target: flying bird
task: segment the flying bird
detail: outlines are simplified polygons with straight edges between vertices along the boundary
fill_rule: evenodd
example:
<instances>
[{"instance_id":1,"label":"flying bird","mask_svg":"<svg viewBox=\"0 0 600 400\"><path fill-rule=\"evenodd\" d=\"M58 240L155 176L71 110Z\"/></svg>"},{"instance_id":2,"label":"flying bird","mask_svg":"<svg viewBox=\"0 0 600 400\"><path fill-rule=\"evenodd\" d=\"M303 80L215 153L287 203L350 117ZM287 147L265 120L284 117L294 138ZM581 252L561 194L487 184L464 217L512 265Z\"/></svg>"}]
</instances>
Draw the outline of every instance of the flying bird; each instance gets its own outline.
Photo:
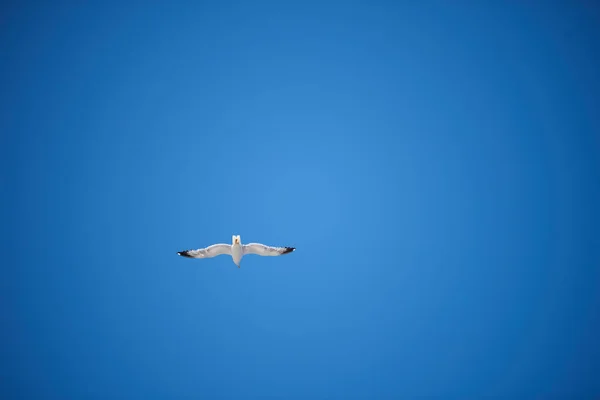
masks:
<instances>
[{"instance_id":1,"label":"flying bird","mask_svg":"<svg viewBox=\"0 0 600 400\"><path fill-rule=\"evenodd\" d=\"M188 250L177 252L178 255L190 258L210 258L221 255L230 255L239 269L243 255L254 254L264 256L278 256L290 253L294 251L295 247L273 247L258 243L242 244L241 241L240 235L232 235L232 244L216 244L203 248L195 250Z\"/></svg>"}]
</instances>

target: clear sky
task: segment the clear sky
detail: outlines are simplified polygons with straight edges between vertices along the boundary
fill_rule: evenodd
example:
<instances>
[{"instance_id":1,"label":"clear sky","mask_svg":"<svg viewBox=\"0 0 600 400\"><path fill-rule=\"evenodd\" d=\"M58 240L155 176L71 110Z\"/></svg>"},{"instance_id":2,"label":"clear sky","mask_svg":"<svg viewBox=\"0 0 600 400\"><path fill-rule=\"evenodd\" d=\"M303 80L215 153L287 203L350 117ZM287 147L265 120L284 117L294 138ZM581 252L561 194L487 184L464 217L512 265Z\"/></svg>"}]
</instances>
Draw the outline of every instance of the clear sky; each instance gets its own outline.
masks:
<instances>
[{"instance_id":1,"label":"clear sky","mask_svg":"<svg viewBox=\"0 0 600 400\"><path fill-rule=\"evenodd\" d=\"M597 399L600 394L600 210L600 8L591 1L506 2L260 1L78 3L9 1L0 11L0 109L3 249L0 312L0 397L48 399L255 398L323 399L370 398L551 398ZM202 260L179 258L176 251L229 242L238 233L243 241L298 248L283 257L245 257L239 270L228 256Z\"/></svg>"}]
</instances>

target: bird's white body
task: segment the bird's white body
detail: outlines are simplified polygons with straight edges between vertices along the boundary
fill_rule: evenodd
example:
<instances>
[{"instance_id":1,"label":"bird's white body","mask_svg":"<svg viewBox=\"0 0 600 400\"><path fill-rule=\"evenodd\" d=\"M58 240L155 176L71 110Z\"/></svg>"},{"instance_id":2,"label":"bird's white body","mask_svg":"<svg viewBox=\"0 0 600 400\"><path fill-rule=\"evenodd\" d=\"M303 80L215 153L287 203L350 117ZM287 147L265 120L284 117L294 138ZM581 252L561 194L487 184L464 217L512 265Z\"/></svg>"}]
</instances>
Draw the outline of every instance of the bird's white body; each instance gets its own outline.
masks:
<instances>
[{"instance_id":1,"label":"bird's white body","mask_svg":"<svg viewBox=\"0 0 600 400\"><path fill-rule=\"evenodd\" d=\"M239 267L243 256L243 248L241 244L242 243L233 243L231 247L231 255L234 263Z\"/></svg>"},{"instance_id":2,"label":"bird's white body","mask_svg":"<svg viewBox=\"0 0 600 400\"><path fill-rule=\"evenodd\" d=\"M240 235L232 235L232 245L222 244L215 244L202 249L181 251L177 253L181 256L192 258L211 258L220 255L231 255L233 261L239 268L244 255L249 254L254 254L264 256L277 256L287 254L294 251L295 247L274 247L268 246L258 243L252 243L245 245L242 245Z\"/></svg>"}]
</instances>

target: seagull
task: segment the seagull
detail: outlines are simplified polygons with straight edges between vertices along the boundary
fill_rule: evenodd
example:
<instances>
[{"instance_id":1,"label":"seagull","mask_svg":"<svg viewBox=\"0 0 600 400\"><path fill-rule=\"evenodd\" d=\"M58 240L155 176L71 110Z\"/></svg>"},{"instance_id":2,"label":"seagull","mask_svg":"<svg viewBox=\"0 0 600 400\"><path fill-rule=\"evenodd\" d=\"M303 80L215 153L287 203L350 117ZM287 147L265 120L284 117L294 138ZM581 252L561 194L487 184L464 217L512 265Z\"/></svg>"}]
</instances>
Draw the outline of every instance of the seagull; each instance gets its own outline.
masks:
<instances>
[{"instance_id":1,"label":"seagull","mask_svg":"<svg viewBox=\"0 0 600 400\"><path fill-rule=\"evenodd\" d=\"M258 243L242 244L241 241L240 235L232 235L232 244L216 244L203 248L195 250L188 250L177 252L178 255L190 258L210 258L221 255L231 255L234 263L240 268L241 259L245 255L250 254L254 254L262 256L278 256L290 253L294 251L295 247L273 247Z\"/></svg>"}]
</instances>

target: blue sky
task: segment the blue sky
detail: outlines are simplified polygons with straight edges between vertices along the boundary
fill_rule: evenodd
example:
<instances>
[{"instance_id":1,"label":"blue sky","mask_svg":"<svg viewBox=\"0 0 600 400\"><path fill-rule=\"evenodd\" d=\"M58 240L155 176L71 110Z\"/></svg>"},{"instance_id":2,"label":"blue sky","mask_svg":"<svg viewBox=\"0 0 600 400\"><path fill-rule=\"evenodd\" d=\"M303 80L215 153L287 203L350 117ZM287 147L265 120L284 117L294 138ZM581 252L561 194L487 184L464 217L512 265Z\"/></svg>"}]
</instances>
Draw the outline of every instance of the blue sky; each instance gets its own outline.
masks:
<instances>
[{"instance_id":1,"label":"blue sky","mask_svg":"<svg viewBox=\"0 0 600 400\"><path fill-rule=\"evenodd\" d=\"M600 64L599 8L590 2L523 2L309 2L234 2L86 4L78 5L25 2L3 5L0 20L0 112L3 218L0 392L2 398L412 398L424 395L439 398L597 398L600 394L600 313L600 209ZM177 257L176 251L230 241L233 233L244 241L298 248L286 257L245 257L239 270L227 256L202 261Z\"/></svg>"}]
</instances>

